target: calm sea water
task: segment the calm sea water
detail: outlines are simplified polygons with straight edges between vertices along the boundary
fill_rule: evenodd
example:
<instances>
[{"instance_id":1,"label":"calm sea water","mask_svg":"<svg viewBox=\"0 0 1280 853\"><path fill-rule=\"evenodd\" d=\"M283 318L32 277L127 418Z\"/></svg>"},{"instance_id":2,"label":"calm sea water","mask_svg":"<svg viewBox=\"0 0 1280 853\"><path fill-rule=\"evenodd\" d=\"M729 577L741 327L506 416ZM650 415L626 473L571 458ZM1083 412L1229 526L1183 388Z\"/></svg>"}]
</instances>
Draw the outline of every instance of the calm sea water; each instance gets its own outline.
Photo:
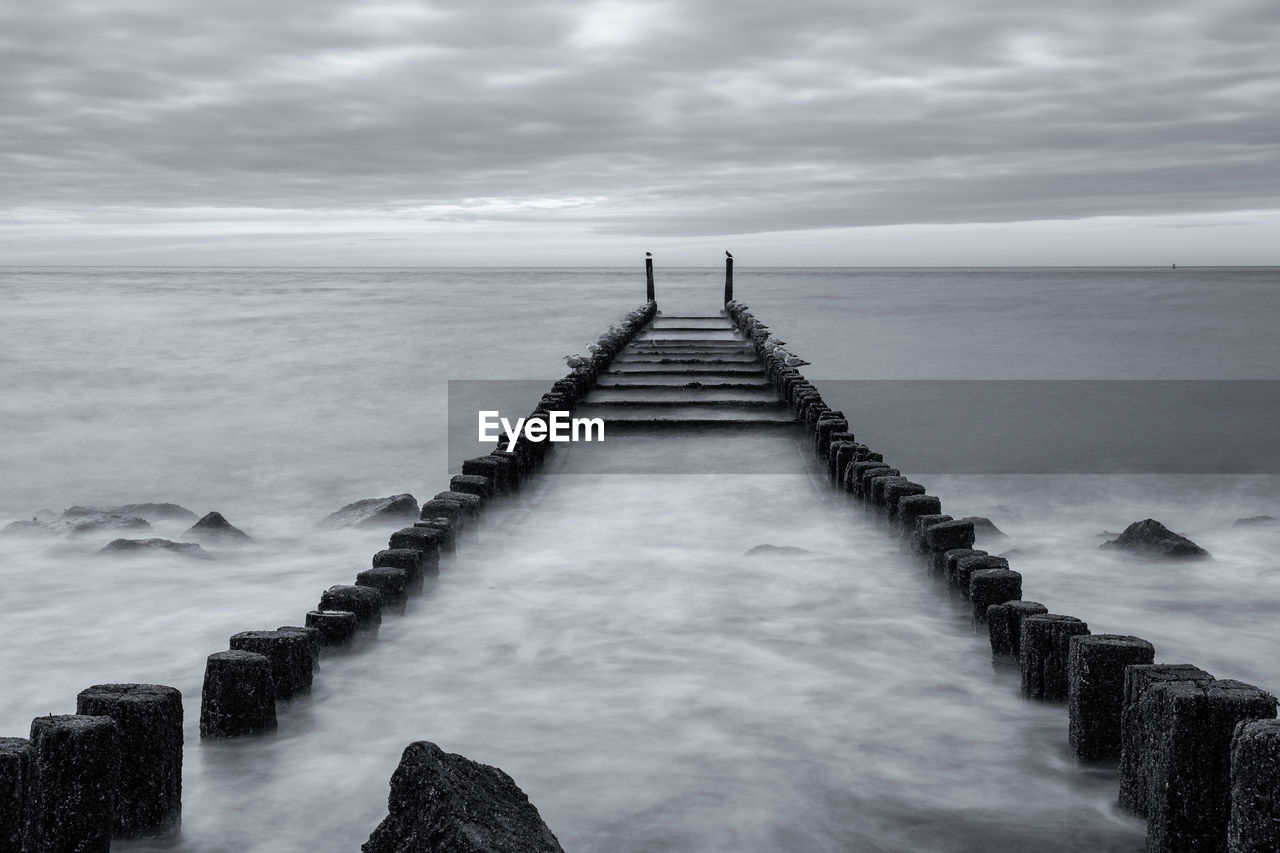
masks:
<instances>
[{"instance_id":1,"label":"calm sea water","mask_svg":"<svg viewBox=\"0 0 1280 853\"><path fill-rule=\"evenodd\" d=\"M236 631L298 623L326 586L351 581L386 534L318 532L317 519L352 499L409 491L426 498L447 482L446 379L554 379L563 361L643 299L643 279L632 270L10 269L0 271L0 438L5 446L0 520L78 505L173 500L201 514L215 508L255 537L256 544L203 561L95 556L110 535L82 540L0 540L7 610L0 636L0 734L24 735L33 715L70 712L79 689L103 681L151 681L179 686L188 703L183 851L354 851L385 811L386 783L405 743L422 738L511 772L570 851L814 851L1141 850L1142 826L1113 810L1115 780L1104 770L1081 770L1066 753L1064 709L1024 704L1009 676L995 673L960 612L814 475L807 451L785 437L668 441L616 450L741 461L794 460L794 474L598 476L572 452L557 453L557 471L492 515L480 538L402 618L388 618L379 641L351 658L326 660L313 696L282 706L278 737L201 747L195 730L203 659ZM827 379L1274 379L1280 353L1278 269L864 270L738 270L738 294ZM1235 517L1280 513L1274 476L945 476L913 471L953 514L989 514L1010 538L981 544L994 552L1016 547L1028 597L1088 620L1095 631L1136 633L1156 642L1159 657L1280 689L1272 632L1280 596L1279 527L1232 528ZM1208 547L1215 560L1187 566L1133 563L1097 549L1102 533L1151 515ZM670 313L716 309L719 270L659 270L658 301ZM808 548L801 557L745 560L745 549L764 542ZM894 433L870 423L872 441L894 459ZM185 525L156 526L175 539Z\"/></svg>"}]
</instances>

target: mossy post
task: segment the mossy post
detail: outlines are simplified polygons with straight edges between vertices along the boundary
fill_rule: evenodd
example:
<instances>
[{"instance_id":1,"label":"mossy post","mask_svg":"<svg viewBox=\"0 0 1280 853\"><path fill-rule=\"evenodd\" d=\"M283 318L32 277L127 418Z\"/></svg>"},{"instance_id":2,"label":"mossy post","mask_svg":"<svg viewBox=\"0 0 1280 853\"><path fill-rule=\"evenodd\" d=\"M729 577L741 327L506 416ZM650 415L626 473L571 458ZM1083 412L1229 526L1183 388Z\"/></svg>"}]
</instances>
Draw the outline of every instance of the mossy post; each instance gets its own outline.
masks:
<instances>
[{"instance_id":1,"label":"mossy post","mask_svg":"<svg viewBox=\"0 0 1280 853\"><path fill-rule=\"evenodd\" d=\"M121 839L164 837L178 830L181 818L183 729L183 710L181 692L173 687L145 684L103 684L89 687L78 694L76 707L78 715L110 717L118 725L120 740L120 776L115 798L114 836Z\"/></svg>"},{"instance_id":2,"label":"mossy post","mask_svg":"<svg viewBox=\"0 0 1280 853\"><path fill-rule=\"evenodd\" d=\"M27 849L33 851L75 851L79 853L108 853L114 831L116 793L120 776L120 730L114 720L106 716L59 715L35 718L31 724L32 770Z\"/></svg>"},{"instance_id":3,"label":"mossy post","mask_svg":"<svg viewBox=\"0 0 1280 853\"><path fill-rule=\"evenodd\" d=\"M312 610L305 615L305 627L316 629L319 643L322 648L337 651L348 649L352 645L357 629L357 615L351 611L335 610Z\"/></svg>"}]
</instances>

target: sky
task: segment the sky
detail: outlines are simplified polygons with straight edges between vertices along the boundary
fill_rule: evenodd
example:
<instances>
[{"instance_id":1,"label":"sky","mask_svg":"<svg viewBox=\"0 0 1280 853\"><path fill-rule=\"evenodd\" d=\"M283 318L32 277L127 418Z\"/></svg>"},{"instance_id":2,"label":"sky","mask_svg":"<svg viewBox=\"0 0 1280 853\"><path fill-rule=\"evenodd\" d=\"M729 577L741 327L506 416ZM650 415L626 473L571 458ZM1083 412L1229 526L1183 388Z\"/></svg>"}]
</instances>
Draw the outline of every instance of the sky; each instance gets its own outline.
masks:
<instances>
[{"instance_id":1,"label":"sky","mask_svg":"<svg viewBox=\"0 0 1280 853\"><path fill-rule=\"evenodd\" d=\"M711 265L731 248L742 265L1280 265L1280 4L1272 0L682 0L358 0L14 0L0 5L0 264L628 265L651 250L662 264Z\"/></svg>"}]
</instances>

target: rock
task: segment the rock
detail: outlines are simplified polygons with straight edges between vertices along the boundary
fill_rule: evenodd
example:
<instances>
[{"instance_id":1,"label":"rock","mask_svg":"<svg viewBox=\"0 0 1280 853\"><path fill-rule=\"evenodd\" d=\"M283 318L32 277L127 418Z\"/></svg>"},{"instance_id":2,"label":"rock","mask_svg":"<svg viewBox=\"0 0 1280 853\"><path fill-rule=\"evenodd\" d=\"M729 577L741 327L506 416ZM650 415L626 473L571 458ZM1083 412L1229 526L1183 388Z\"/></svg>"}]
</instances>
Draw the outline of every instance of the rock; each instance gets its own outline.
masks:
<instances>
[{"instance_id":1,"label":"rock","mask_svg":"<svg viewBox=\"0 0 1280 853\"><path fill-rule=\"evenodd\" d=\"M973 522L975 535L978 539L984 537L991 538L1007 538L1007 534L1000 530L989 518L976 516L966 517L960 520Z\"/></svg>"},{"instance_id":2,"label":"rock","mask_svg":"<svg viewBox=\"0 0 1280 853\"><path fill-rule=\"evenodd\" d=\"M5 526L0 532L0 537L45 536L54 535L48 524L33 519L15 521Z\"/></svg>"},{"instance_id":3,"label":"rock","mask_svg":"<svg viewBox=\"0 0 1280 853\"><path fill-rule=\"evenodd\" d=\"M107 554L133 553L140 552L167 552L183 554L184 556L207 559L212 556L198 544L174 541L160 538L138 539L129 539L119 538L112 541L102 548L98 553Z\"/></svg>"},{"instance_id":4,"label":"rock","mask_svg":"<svg viewBox=\"0 0 1280 853\"><path fill-rule=\"evenodd\" d=\"M373 498L361 500L344 506L321 521L321 526L333 529L379 525L391 525L403 522L410 523L419 518L419 508L415 498L410 494L405 493L384 498Z\"/></svg>"},{"instance_id":5,"label":"rock","mask_svg":"<svg viewBox=\"0 0 1280 853\"><path fill-rule=\"evenodd\" d=\"M558 841L513 779L500 769L477 763L459 755L446 753L433 743L422 741L411 743L405 750L391 781L387 816L361 847L362 853L564 853Z\"/></svg>"},{"instance_id":6,"label":"rock","mask_svg":"<svg viewBox=\"0 0 1280 853\"><path fill-rule=\"evenodd\" d=\"M1233 527L1241 527L1277 524L1277 518L1266 515L1258 515L1258 516L1239 518L1233 522Z\"/></svg>"},{"instance_id":7,"label":"rock","mask_svg":"<svg viewBox=\"0 0 1280 853\"><path fill-rule=\"evenodd\" d=\"M222 543L251 542L252 538L226 520L220 513L215 511L208 513L182 534L187 537Z\"/></svg>"},{"instance_id":8,"label":"rock","mask_svg":"<svg viewBox=\"0 0 1280 853\"><path fill-rule=\"evenodd\" d=\"M806 554L811 553L806 549L793 546L778 546L770 544L762 544L753 547L744 552L744 556L781 555L785 555Z\"/></svg>"},{"instance_id":9,"label":"rock","mask_svg":"<svg viewBox=\"0 0 1280 853\"><path fill-rule=\"evenodd\" d=\"M179 505L171 503L139 503L100 508L77 506L70 507L63 512L63 518L92 515L117 515L138 517L149 521L164 520L178 520L185 521L194 520L198 517L194 512Z\"/></svg>"},{"instance_id":10,"label":"rock","mask_svg":"<svg viewBox=\"0 0 1280 853\"><path fill-rule=\"evenodd\" d=\"M49 532L55 535L80 536L106 531L128 530L133 531L152 530L150 523L142 517L114 514L87 513L79 515L64 516L53 521L47 525Z\"/></svg>"},{"instance_id":11,"label":"rock","mask_svg":"<svg viewBox=\"0 0 1280 853\"><path fill-rule=\"evenodd\" d=\"M1101 548L1120 549L1144 556L1178 558L1202 558L1210 556L1208 552L1187 538L1173 532L1154 519L1147 519L1130 525L1115 539L1102 544Z\"/></svg>"}]
</instances>

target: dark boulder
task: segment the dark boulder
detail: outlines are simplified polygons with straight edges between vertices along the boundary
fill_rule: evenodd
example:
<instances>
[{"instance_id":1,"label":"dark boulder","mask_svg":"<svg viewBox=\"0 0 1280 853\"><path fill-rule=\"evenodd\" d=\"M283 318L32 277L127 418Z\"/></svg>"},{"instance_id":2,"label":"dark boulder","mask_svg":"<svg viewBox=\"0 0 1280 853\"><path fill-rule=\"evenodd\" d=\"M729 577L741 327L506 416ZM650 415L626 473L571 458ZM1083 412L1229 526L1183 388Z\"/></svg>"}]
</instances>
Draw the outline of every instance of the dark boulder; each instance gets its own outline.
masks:
<instances>
[{"instance_id":1,"label":"dark boulder","mask_svg":"<svg viewBox=\"0 0 1280 853\"><path fill-rule=\"evenodd\" d=\"M762 544L753 547L744 552L744 556L764 556L793 555L806 554L811 553L806 549L794 546L778 546L770 544Z\"/></svg>"},{"instance_id":2,"label":"dark boulder","mask_svg":"<svg viewBox=\"0 0 1280 853\"><path fill-rule=\"evenodd\" d=\"M1154 519L1147 519L1130 525L1115 539L1102 544L1102 548L1119 549L1150 557L1189 558L1202 558L1210 556L1208 552L1187 538L1173 532Z\"/></svg>"},{"instance_id":3,"label":"dark boulder","mask_svg":"<svg viewBox=\"0 0 1280 853\"><path fill-rule=\"evenodd\" d=\"M250 542L252 538L229 522L219 513L215 511L207 514L191 527L184 532L183 536L207 541L223 543Z\"/></svg>"},{"instance_id":4,"label":"dark boulder","mask_svg":"<svg viewBox=\"0 0 1280 853\"><path fill-rule=\"evenodd\" d=\"M985 517L972 516L961 519L972 522L974 527L975 536L980 539L984 537L989 538L1007 538L1007 534L1000 530L990 519Z\"/></svg>"},{"instance_id":5,"label":"dark boulder","mask_svg":"<svg viewBox=\"0 0 1280 853\"><path fill-rule=\"evenodd\" d=\"M446 753L433 743L421 741L408 745L391 780L387 816L361 847L362 853L564 853L560 845L535 808L510 776L497 768L480 764L459 755Z\"/></svg>"},{"instance_id":6,"label":"dark boulder","mask_svg":"<svg viewBox=\"0 0 1280 853\"><path fill-rule=\"evenodd\" d=\"M419 518L419 508L415 498L410 494L401 494L383 498L364 499L347 505L323 519L321 525L328 528L336 529L352 527L409 523Z\"/></svg>"},{"instance_id":7,"label":"dark boulder","mask_svg":"<svg viewBox=\"0 0 1280 853\"><path fill-rule=\"evenodd\" d=\"M139 517L149 521L168 520L190 521L198 518L194 512L179 505L171 503L138 503L99 508L79 506L70 507L63 512L63 518L91 515L117 515Z\"/></svg>"},{"instance_id":8,"label":"dark boulder","mask_svg":"<svg viewBox=\"0 0 1280 853\"><path fill-rule=\"evenodd\" d=\"M120 538L112 541L102 548L98 553L107 554L138 553L143 552L157 553L164 552L181 554L185 556L199 558L210 558L210 555L199 544L173 541L159 538L139 539L128 539Z\"/></svg>"}]
</instances>

